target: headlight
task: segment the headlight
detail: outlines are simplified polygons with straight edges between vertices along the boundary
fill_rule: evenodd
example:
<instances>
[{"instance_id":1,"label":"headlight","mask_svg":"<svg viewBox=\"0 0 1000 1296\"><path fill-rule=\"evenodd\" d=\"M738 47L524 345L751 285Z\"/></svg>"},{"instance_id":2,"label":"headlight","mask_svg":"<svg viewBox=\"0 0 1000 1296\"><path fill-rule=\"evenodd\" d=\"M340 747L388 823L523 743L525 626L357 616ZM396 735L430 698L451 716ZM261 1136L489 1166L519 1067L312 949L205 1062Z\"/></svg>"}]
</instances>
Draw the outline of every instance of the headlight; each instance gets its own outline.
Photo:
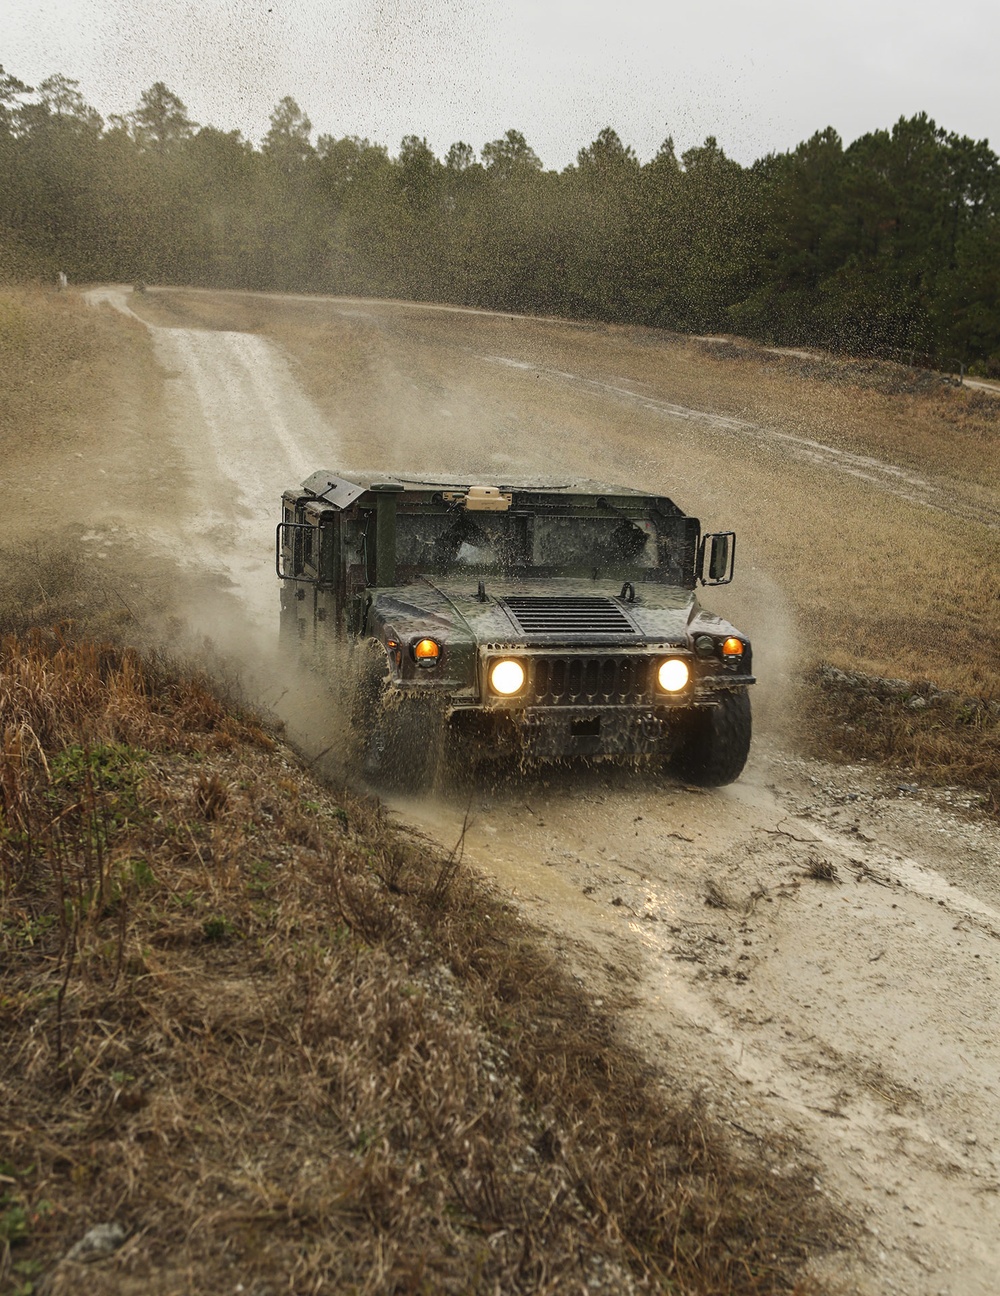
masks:
<instances>
[{"instance_id":1,"label":"headlight","mask_svg":"<svg viewBox=\"0 0 1000 1296\"><path fill-rule=\"evenodd\" d=\"M495 693L506 696L514 695L520 691L525 681L525 669L518 660L507 659L496 662L490 669L489 678L490 686Z\"/></svg>"},{"instance_id":2,"label":"headlight","mask_svg":"<svg viewBox=\"0 0 1000 1296\"><path fill-rule=\"evenodd\" d=\"M660 688L666 692L676 693L680 691L687 685L690 675L689 669L685 661L675 658L663 661L659 667L657 677Z\"/></svg>"}]
</instances>

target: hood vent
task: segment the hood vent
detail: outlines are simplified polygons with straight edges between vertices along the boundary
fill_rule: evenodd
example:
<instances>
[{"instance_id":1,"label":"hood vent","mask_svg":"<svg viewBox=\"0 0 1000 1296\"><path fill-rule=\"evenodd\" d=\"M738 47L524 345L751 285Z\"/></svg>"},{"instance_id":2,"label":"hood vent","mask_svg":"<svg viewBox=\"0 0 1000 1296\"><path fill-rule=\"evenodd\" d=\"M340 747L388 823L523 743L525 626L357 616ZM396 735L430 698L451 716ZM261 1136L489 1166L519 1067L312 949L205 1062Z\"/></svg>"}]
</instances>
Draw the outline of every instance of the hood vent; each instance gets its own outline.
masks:
<instances>
[{"instance_id":1,"label":"hood vent","mask_svg":"<svg viewBox=\"0 0 1000 1296\"><path fill-rule=\"evenodd\" d=\"M554 597L511 596L501 602L518 630L525 634L570 635L603 635L638 634L637 629L618 602L606 597L581 596L577 597Z\"/></svg>"}]
</instances>

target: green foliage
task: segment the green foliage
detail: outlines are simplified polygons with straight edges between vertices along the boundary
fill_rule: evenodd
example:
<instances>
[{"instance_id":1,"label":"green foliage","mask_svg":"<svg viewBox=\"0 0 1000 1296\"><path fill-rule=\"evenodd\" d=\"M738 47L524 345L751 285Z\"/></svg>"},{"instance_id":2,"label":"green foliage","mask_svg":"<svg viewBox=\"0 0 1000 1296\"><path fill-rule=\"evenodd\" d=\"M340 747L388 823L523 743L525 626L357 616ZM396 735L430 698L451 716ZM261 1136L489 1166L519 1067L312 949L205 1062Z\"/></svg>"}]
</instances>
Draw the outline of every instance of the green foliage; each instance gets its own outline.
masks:
<instances>
[{"instance_id":1,"label":"green foliage","mask_svg":"<svg viewBox=\"0 0 1000 1296\"><path fill-rule=\"evenodd\" d=\"M121 866L123 880L130 881L138 888L143 888L153 885L156 880L155 875L146 860L141 858L135 858L124 861Z\"/></svg>"},{"instance_id":2,"label":"green foliage","mask_svg":"<svg viewBox=\"0 0 1000 1296\"><path fill-rule=\"evenodd\" d=\"M49 765L52 785L78 791L92 784L107 789L132 790L141 774L141 767L147 753L123 744L109 743L90 746L71 745L52 758Z\"/></svg>"},{"instance_id":3,"label":"green foliage","mask_svg":"<svg viewBox=\"0 0 1000 1296\"><path fill-rule=\"evenodd\" d=\"M0 64L0 135L8 134L12 127L16 102L19 97L33 93L33 88L27 85L9 73Z\"/></svg>"},{"instance_id":4,"label":"green foliage","mask_svg":"<svg viewBox=\"0 0 1000 1296\"><path fill-rule=\"evenodd\" d=\"M245 288L387 295L648 324L688 331L737 331L774 342L818 344L862 353L925 358L953 368L961 362L1000 372L1000 166L987 143L948 133L922 113L847 145L828 127L792 150L743 168L710 137L678 158L670 138L647 164L607 126L560 175L546 169L522 132L512 128L480 149L458 140L440 161L422 136L406 134L395 157L367 139L312 136L312 122L290 95L279 100L259 150L238 134L192 123L180 98L159 81L142 93L135 110L104 125L71 79L54 74L32 89L0 68L0 274L65 270L72 279L113 279Z\"/></svg>"},{"instance_id":5,"label":"green foliage","mask_svg":"<svg viewBox=\"0 0 1000 1296\"><path fill-rule=\"evenodd\" d=\"M52 1211L52 1203L46 1200L39 1201L34 1207L29 1207L27 1199L19 1189L20 1182L31 1177L34 1171L34 1165L20 1171L5 1161L0 1161L0 1255L5 1254L9 1260L11 1249L29 1240L33 1228ZM19 1278L27 1280L37 1275L41 1267L36 1262L15 1261L10 1270ZM23 1286L19 1284L13 1289L25 1295L35 1289L28 1280Z\"/></svg>"},{"instance_id":6,"label":"green foliage","mask_svg":"<svg viewBox=\"0 0 1000 1296\"><path fill-rule=\"evenodd\" d=\"M133 137L140 148L152 148L161 153L178 145L192 135L193 125L187 117L185 105L160 81L141 94L139 107L130 115Z\"/></svg>"},{"instance_id":7,"label":"green foliage","mask_svg":"<svg viewBox=\"0 0 1000 1296\"><path fill-rule=\"evenodd\" d=\"M1000 341L1000 297L997 292L997 243L1000 185L997 159L986 144L945 132L923 114L901 120L890 130L865 134L846 150L833 130L821 132L789 154L758 164L764 202L761 232L762 273L755 291L733 308L734 323L750 333L783 341L807 341L858 352L926 354L946 363L996 355Z\"/></svg>"},{"instance_id":8,"label":"green foliage","mask_svg":"<svg viewBox=\"0 0 1000 1296\"><path fill-rule=\"evenodd\" d=\"M482 151L483 162L486 170L498 180L504 182L526 178L543 167L541 161L528 144L524 135L519 131L510 128L502 138L485 144Z\"/></svg>"},{"instance_id":9,"label":"green foliage","mask_svg":"<svg viewBox=\"0 0 1000 1296\"><path fill-rule=\"evenodd\" d=\"M223 916L214 916L205 920L202 925L204 937L207 942L224 942L233 932L233 927L231 922Z\"/></svg>"},{"instance_id":10,"label":"green foliage","mask_svg":"<svg viewBox=\"0 0 1000 1296\"><path fill-rule=\"evenodd\" d=\"M28 1236L28 1214L24 1206L20 1204L8 1194L2 1194L0 1198L0 1240L9 1245L22 1241Z\"/></svg>"}]
</instances>

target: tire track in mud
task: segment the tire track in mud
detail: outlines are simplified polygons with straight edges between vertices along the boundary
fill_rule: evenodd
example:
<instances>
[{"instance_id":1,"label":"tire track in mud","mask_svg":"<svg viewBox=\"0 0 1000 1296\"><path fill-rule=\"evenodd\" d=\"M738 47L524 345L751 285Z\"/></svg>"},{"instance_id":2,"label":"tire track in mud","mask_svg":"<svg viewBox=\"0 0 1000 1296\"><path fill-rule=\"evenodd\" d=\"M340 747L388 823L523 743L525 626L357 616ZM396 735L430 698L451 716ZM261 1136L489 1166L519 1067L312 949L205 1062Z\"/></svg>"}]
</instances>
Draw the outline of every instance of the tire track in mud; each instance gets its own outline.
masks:
<instances>
[{"instance_id":1,"label":"tire track in mud","mask_svg":"<svg viewBox=\"0 0 1000 1296\"><path fill-rule=\"evenodd\" d=\"M299 438L292 426L306 430L320 418L317 411L301 396L286 364L270 342L256 335L227 331L213 332L179 329L156 329L154 333L158 354L165 368L174 370L193 386L200 412L220 461L220 469L242 493L255 492L262 445L267 447L267 457L276 463L280 460L282 474L304 474L310 469ZM242 422L251 440L246 446L244 463L231 461L233 421Z\"/></svg>"},{"instance_id":2,"label":"tire track in mud","mask_svg":"<svg viewBox=\"0 0 1000 1296\"><path fill-rule=\"evenodd\" d=\"M164 377L168 421L177 443L184 448L195 496L190 524L179 529L148 527L145 532L184 567L198 566L220 573L263 628L276 623L277 603L271 583L274 528L281 492L304 479L320 462L336 457L337 434L300 387L280 350L265 337L251 333L151 325L131 309L125 288L99 288L84 294L92 305L108 304L141 323L150 332Z\"/></svg>"}]
</instances>

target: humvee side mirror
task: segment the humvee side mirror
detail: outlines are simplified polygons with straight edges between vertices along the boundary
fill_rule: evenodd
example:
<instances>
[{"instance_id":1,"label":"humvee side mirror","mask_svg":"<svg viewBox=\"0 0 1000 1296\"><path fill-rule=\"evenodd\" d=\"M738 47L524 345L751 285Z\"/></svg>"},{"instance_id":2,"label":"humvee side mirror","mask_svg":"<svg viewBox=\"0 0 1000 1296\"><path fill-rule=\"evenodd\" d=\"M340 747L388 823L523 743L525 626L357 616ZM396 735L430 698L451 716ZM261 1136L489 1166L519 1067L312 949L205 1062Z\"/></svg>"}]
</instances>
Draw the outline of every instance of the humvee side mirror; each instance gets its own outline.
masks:
<instances>
[{"instance_id":1,"label":"humvee side mirror","mask_svg":"<svg viewBox=\"0 0 1000 1296\"><path fill-rule=\"evenodd\" d=\"M730 583L733 577L735 554L735 532L705 534L702 538L699 549L698 562L698 578L703 585L720 585Z\"/></svg>"}]
</instances>

